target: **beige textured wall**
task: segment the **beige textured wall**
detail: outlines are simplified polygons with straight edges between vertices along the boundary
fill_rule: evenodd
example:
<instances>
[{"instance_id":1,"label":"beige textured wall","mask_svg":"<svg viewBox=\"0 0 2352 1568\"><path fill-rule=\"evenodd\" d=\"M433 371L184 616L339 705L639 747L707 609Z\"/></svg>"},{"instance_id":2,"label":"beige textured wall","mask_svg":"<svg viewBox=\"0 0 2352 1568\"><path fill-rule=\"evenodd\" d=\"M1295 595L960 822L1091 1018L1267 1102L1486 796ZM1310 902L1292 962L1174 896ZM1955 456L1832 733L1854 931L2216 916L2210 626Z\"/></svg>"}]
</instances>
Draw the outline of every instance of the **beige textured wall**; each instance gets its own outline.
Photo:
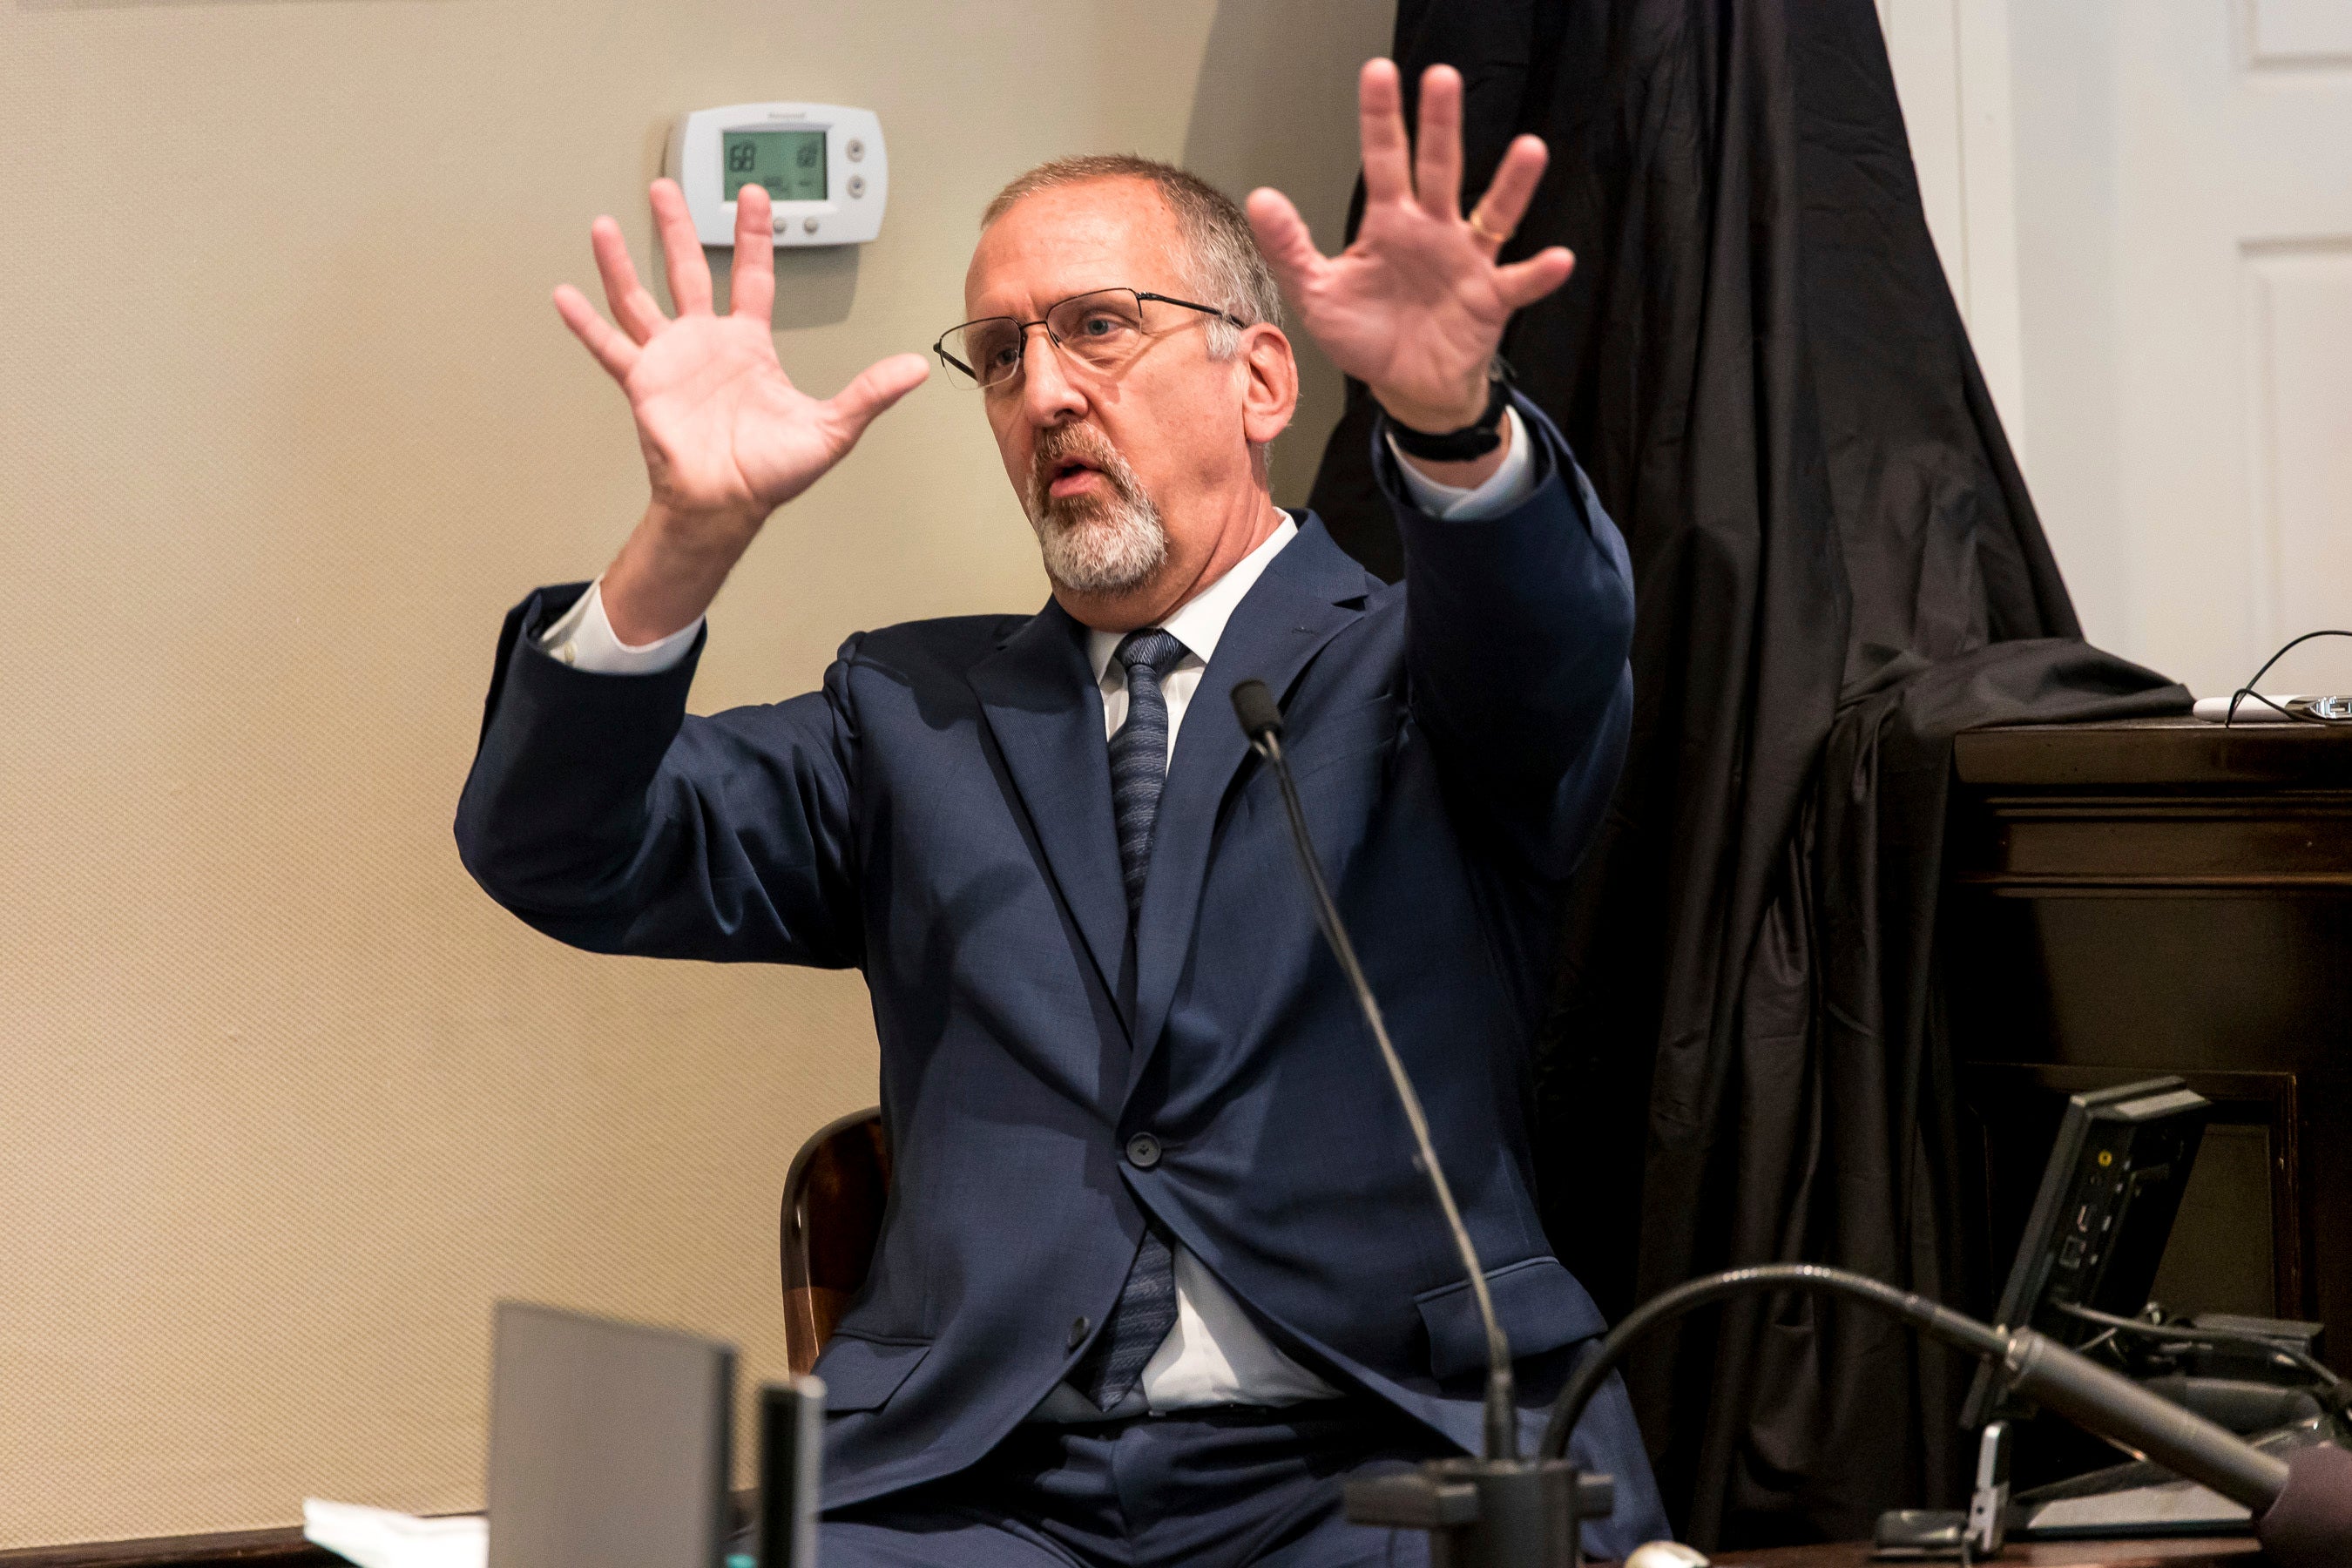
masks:
<instances>
[{"instance_id":1,"label":"beige textured wall","mask_svg":"<svg viewBox=\"0 0 2352 1568\"><path fill-rule=\"evenodd\" d=\"M789 370L826 391L882 352L921 347L954 319L976 210L1003 178L1047 155L1111 148L1186 158L1232 189L1281 183L1331 236L1353 174L1352 63L1386 41L1384 0L291 0L238 5L0 0L0 1546L286 1523L306 1493L425 1510L478 1502L489 1302L509 1294L674 1323L737 1341L754 1377L781 1367L773 1201L791 1152L823 1120L872 1100L874 1039L856 977L594 958L564 951L508 919L463 876L447 832L502 609L531 584L598 570L642 502L642 477L622 399L562 331L545 299L557 279L589 281L585 224L610 210L647 256L641 193L677 110L770 96L856 102L879 110L892 153L892 208L878 244L781 260L781 349ZM906 617L1035 605L1043 580L976 407L936 380L881 424L843 469L780 517L721 602L695 700L704 709L804 689L846 631ZM1276 469L1286 499L1302 493L1335 406L1327 369Z\"/></svg>"}]
</instances>

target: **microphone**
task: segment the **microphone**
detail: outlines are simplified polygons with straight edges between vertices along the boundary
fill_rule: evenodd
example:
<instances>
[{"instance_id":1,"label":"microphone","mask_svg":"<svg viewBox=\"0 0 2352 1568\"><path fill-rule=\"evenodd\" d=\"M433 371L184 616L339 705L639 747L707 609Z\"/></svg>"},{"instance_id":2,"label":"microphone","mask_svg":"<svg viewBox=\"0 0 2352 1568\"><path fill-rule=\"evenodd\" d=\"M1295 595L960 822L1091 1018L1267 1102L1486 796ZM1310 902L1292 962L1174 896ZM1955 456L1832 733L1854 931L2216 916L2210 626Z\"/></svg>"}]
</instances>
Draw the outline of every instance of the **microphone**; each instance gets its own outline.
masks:
<instances>
[{"instance_id":1,"label":"microphone","mask_svg":"<svg viewBox=\"0 0 2352 1568\"><path fill-rule=\"evenodd\" d=\"M1263 680L1250 678L1239 683L1232 693L1231 700L1242 730L1255 749L1269 739L1277 741L1284 726L1280 709Z\"/></svg>"},{"instance_id":2,"label":"microphone","mask_svg":"<svg viewBox=\"0 0 2352 1568\"><path fill-rule=\"evenodd\" d=\"M1488 1359L1482 1458L1430 1460L1413 1470L1351 1480L1344 1489L1346 1518L1356 1523L1433 1531L1435 1561L1467 1568L1554 1568L1580 1562L1580 1521L1610 1513L1613 1489L1609 1477L1582 1477L1566 1458L1523 1459L1519 1457L1511 1357L1482 1268L1436 1154L1421 1102L1392 1042L1315 854L1296 783L1282 752L1282 713L1264 682L1251 679L1238 684L1231 698L1240 727L1277 779L1295 849L1310 892L1320 928L1374 1040L1412 1135L1422 1164L1458 1252L1485 1331Z\"/></svg>"},{"instance_id":3,"label":"microphone","mask_svg":"<svg viewBox=\"0 0 2352 1568\"><path fill-rule=\"evenodd\" d=\"M1319 926L1376 1043L1403 1110L1428 1179L1460 1255L1485 1331L1489 1365L1484 1411L1486 1460L1517 1462L1518 1454L1512 1364L1507 1341L1495 1313L1486 1277L1435 1152L1420 1100L1390 1038L1376 999L1362 971L1315 852L1296 784L1282 751L1283 717L1275 699L1262 679L1249 679L1235 686L1230 700L1248 742L1274 772L1283 798L1293 845L1311 893Z\"/></svg>"},{"instance_id":4,"label":"microphone","mask_svg":"<svg viewBox=\"0 0 2352 1568\"><path fill-rule=\"evenodd\" d=\"M2256 1534L2267 1556L2283 1568L2320 1568L2324 1564L2339 1564L2352 1557L2352 1454L2331 1445L2299 1449L2288 1461L2288 1477L2275 1501L2256 1515Z\"/></svg>"}]
</instances>

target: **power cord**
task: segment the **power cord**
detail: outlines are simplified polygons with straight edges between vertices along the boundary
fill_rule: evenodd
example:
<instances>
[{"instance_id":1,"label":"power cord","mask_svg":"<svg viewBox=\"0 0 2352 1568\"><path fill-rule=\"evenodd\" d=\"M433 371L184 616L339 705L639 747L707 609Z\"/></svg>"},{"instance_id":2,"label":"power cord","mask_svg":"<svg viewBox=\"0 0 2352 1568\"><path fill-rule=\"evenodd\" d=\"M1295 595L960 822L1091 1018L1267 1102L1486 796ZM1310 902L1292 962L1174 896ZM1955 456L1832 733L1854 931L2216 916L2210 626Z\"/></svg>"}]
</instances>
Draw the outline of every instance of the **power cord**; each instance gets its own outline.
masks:
<instances>
[{"instance_id":1,"label":"power cord","mask_svg":"<svg viewBox=\"0 0 2352 1568\"><path fill-rule=\"evenodd\" d=\"M2231 726L2241 703L2251 700L2294 721L2327 725L2352 722L2352 717L2330 717L2293 710L2258 693L2253 688L2286 653L2301 644L2315 638L2332 637L2352 637L2352 630L2320 629L2303 634L2290 640L2273 654L2246 683L2232 693L2223 723L2225 729Z\"/></svg>"}]
</instances>

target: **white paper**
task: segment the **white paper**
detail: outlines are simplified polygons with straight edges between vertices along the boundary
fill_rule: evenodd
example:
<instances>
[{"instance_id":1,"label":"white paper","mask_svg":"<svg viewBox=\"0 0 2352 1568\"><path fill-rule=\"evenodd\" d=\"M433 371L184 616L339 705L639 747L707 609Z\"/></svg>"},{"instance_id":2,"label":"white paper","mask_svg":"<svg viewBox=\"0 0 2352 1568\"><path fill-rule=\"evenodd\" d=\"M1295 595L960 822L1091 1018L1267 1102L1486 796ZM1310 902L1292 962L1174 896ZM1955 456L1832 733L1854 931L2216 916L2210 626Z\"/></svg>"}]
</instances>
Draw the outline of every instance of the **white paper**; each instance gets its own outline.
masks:
<instances>
[{"instance_id":1,"label":"white paper","mask_svg":"<svg viewBox=\"0 0 2352 1568\"><path fill-rule=\"evenodd\" d=\"M2239 726L2250 724L2286 724L2305 721L2291 718L2252 696L2236 700L2234 719L2231 715L2232 699L2228 697L2211 697L2198 699L2193 702L2192 714L2199 721L2218 724L2227 721ZM2304 694L2264 694L2268 700L2282 705L2294 701L2312 700Z\"/></svg>"},{"instance_id":2,"label":"white paper","mask_svg":"<svg viewBox=\"0 0 2352 1568\"><path fill-rule=\"evenodd\" d=\"M364 1506L307 1498L303 1504L305 1539L363 1568L486 1568L488 1521L482 1515L425 1518Z\"/></svg>"}]
</instances>

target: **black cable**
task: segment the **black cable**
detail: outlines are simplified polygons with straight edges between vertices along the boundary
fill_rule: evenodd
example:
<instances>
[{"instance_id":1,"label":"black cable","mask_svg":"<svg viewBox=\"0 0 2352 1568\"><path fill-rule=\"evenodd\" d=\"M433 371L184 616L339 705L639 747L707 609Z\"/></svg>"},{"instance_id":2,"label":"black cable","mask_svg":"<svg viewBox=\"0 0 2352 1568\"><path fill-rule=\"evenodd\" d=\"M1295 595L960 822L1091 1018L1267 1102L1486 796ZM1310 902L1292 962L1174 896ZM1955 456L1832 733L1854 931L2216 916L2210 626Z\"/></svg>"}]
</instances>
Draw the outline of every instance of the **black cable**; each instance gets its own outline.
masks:
<instances>
[{"instance_id":1,"label":"black cable","mask_svg":"<svg viewBox=\"0 0 2352 1568\"><path fill-rule=\"evenodd\" d=\"M2305 641L2326 637L2352 637L2352 630L2320 629L2305 633L2290 640L2271 656L2248 681L2231 694L2230 706L2225 713L2224 729L2230 728L2241 703L2250 698L2293 721L2316 723L2325 725L2352 722L2352 719L2325 717L2318 715L2294 712L2255 691L2253 688L2286 653Z\"/></svg>"},{"instance_id":2,"label":"black cable","mask_svg":"<svg viewBox=\"0 0 2352 1568\"><path fill-rule=\"evenodd\" d=\"M2063 1314L2103 1327L2105 1332L2079 1350L2084 1352L2115 1334L2127 1332L2169 1343L2211 1347L2226 1345L2256 1351L2317 1379L2323 1390L2339 1409L2352 1403L2352 1384L2312 1356L2252 1334L2199 1329L2172 1324L2159 1324L2113 1315L2074 1303L2053 1303Z\"/></svg>"}]
</instances>

